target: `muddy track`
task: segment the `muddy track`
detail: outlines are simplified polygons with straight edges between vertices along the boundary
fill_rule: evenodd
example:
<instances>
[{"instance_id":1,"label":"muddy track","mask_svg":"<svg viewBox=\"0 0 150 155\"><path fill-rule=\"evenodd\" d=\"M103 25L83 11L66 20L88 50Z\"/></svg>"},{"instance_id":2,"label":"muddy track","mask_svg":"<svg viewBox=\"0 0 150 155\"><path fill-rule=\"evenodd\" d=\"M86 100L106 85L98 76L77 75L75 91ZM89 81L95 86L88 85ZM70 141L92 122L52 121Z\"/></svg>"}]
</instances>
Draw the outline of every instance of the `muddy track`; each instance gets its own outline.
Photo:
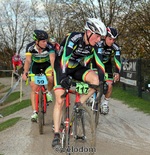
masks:
<instances>
[{"instance_id":1,"label":"muddy track","mask_svg":"<svg viewBox=\"0 0 150 155\"><path fill-rule=\"evenodd\" d=\"M98 128L97 133L97 144L96 151L95 155L150 155L150 125L149 120L150 122L150 116L147 115L132 108L128 108L128 106L123 104L119 101L111 99L110 104L110 112L107 116L100 115L100 119ZM26 108L11 115L4 118L0 118L0 122L2 122L13 117L22 117L22 120L20 121L14 126L4 131L0 132L0 154L9 155L52 155L59 154L51 148L51 143L53 138L52 125L52 118L53 102L48 108L46 116L46 124L44 128L44 134L39 136L38 128L38 124L30 122L30 116L32 112L31 107ZM29 97L30 88L23 83L24 92L25 94L25 98ZM0 79L0 81L7 82L8 84L8 79ZM86 154L85 152L80 154Z\"/></svg>"}]
</instances>

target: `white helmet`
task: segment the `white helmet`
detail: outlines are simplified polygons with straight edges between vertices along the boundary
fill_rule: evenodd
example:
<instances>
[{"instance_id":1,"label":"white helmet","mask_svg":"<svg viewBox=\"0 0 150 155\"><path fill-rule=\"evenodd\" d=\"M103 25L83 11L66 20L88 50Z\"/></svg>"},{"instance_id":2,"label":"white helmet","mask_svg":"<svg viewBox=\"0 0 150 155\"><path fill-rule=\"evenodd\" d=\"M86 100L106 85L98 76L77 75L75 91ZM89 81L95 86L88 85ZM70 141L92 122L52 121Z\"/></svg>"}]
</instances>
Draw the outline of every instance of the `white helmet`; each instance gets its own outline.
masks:
<instances>
[{"instance_id":1,"label":"white helmet","mask_svg":"<svg viewBox=\"0 0 150 155\"><path fill-rule=\"evenodd\" d=\"M85 30L89 30L93 33L98 34L102 36L106 36L107 32L106 27L102 21L98 19L94 18L88 18L85 26Z\"/></svg>"}]
</instances>

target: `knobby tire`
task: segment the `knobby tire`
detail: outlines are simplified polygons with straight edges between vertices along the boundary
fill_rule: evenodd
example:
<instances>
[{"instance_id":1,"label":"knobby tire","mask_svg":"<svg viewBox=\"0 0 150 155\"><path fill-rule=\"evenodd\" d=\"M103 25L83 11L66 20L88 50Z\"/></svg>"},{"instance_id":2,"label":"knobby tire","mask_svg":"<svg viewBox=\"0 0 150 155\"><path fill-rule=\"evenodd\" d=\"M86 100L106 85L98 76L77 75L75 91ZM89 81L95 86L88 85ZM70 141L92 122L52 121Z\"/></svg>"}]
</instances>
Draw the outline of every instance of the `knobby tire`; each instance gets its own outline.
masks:
<instances>
[{"instance_id":1,"label":"knobby tire","mask_svg":"<svg viewBox=\"0 0 150 155\"><path fill-rule=\"evenodd\" d=\"M93 115L91 111L88 107L83 105L83 106L78 107L80 108L78 109L83 111L82 117L78 116L78 114L73 111L70 122L69 129L66 135L66 143L67 153L65 154L69 155L71 154L76 155L81 154L81 150L83 148L89 149L88 155L92 155L95 153L96 135L95 128L95 124ZM76 137L80 137L79 139ZM78 150L80 149L80 151ZM86 153L87 155L87 152Z\"/></svg>"},{"instance_id":2,"label":"knobby tire","mask_svg":"<svg viewBox=\"0 0 150 155\"><path fill-rule=\"evenodd\" d=\"M43 104L43 98L42 91L40 88L39 95L39 109L38 114L39 128L39 133L42 134L43 134L43 129L44 121L44 117Z\"/></svg>"},{"instance_id":3,"label":"knobby tire","mask_svg":"<svg viewBox=\"0 0 150 155\"><path fill-rule=\"evenodd\" d=\"M95 106L94 104L96 111L94 111L95 121L95 127L96 129L99 123L100 111L101 99L101 95L99 94L97 94L97 99L96 97Z\"/></svg>"}]
</instances>

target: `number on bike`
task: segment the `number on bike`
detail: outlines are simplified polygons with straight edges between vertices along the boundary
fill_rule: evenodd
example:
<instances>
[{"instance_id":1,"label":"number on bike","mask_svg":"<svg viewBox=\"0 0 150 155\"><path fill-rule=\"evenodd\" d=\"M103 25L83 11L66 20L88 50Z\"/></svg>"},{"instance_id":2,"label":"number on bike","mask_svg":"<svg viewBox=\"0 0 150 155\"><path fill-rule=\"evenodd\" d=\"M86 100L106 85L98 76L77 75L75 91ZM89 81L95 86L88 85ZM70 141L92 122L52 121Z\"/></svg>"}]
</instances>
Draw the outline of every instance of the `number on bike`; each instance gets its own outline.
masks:
<instances>
[{"instance_id":1,"label":"number on bike","mask_svg":"<svg viewBox=\"0 0 150 155\"><path fill-rule=\"evenodd\" d=\"M81 82L82 83L77 83L76 86L76 91L80 94L88 94L88 90L89 88L88 84Z\"/></svg>"}]
</instances>

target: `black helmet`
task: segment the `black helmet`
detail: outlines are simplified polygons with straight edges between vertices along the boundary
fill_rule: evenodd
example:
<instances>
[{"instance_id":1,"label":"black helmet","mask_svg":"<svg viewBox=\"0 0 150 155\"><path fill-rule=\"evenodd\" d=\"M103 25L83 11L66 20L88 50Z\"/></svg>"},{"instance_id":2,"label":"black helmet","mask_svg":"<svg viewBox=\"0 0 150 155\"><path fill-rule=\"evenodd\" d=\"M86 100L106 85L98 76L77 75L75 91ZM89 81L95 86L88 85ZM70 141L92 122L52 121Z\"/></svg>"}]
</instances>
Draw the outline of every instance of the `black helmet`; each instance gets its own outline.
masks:
<instances>
[{"instance_id":1,"label":"black helmet","mask_svg":"<svg viewBox=\"0 0 150 155\"><path fill-rule=\"evenodd\" d=\"M105 36L108 36L114 39L116 39L118 35L117 30L116 29L111 27L107 27L107 35Z\"/></svg>"},{"instance_id":2,"label":"black helmet","mask_svg":"<svg viewBox=\"0 0 150 155\"><path fill-rule=\"evenodd\" d=\"M34 30L33 37L33 38L35 41L38 40L44 40L48 39L48 36L47 32L46 32L42 30Z\"/></svg>"}]
</instances>

